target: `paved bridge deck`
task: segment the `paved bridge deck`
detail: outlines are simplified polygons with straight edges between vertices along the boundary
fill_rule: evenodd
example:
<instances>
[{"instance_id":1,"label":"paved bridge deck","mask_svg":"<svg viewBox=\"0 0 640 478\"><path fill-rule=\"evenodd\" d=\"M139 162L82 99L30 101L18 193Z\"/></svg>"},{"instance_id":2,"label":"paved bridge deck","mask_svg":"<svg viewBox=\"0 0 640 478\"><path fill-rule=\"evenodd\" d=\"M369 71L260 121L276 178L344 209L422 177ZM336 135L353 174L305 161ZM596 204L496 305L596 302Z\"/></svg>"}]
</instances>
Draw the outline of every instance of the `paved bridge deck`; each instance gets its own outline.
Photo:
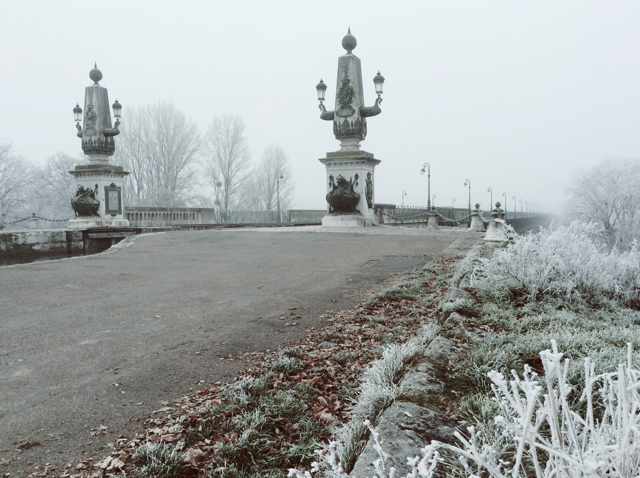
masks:
<instances>
[{"instance_id":1,"label":"paved bridge deck","mask_svg":"<svg viewBox=\"0 0 640 478\"><path fill-rule=\"evenodd\" d=\"M11 464L0 472L14 471L10 476L24 476L37 464L48 462L60 465L66 460L102 454L97 449L116 438L112 435L93 437L88 431L101 425L130 434L138 425L126 419L160 408L159 401L177 398L204 380L205 385L234 376L243 362L219 359L230 354L273 349L303 337L306 328L323 325L319 315L329 310L350 307L355 301L352 295L388 278L391 273L422 264L445 249L458 238L477 240L482 237L462 229L434 232L423 229L373 228L335 233L313 228L172 232L135 238L132 244L113 253L0 268L0 460L9 459ZM278 318L294 307L304 307L299 327L287 327ZM15 447L26 442L40 444L18 454Z\"/></svg>"}]
</instances>

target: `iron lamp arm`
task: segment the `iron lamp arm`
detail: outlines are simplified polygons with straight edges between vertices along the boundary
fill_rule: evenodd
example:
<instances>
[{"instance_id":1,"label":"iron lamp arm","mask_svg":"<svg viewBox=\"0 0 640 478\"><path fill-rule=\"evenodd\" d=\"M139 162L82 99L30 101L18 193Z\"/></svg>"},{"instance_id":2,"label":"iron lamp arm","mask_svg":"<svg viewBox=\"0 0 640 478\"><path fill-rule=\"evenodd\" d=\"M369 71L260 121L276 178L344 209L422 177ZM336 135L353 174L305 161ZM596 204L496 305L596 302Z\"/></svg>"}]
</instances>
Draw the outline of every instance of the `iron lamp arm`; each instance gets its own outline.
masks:
<instances>
[{"instance_id":1,"label":"iron lamp arm","mask_svg":"<svg viewBox=\"0 0 640 478\"><path fill-rule=\"evenodd\" d=\"M379 105L382 101L382 98L378 97L375 102L375 105L372 107L361 107L360 110L360 115L363 117L370 117L375 116L381 113L381 109L380 109Z\"/></svg>"},{"instance_id":2,"label":"iron lamp arm","mask_svg":"<svg viewBox=\"0 0 640 478\"><path fill-rule=\"evenodd\" d=\"M327 121L334 121L335 111L327 111L323 103L319 103L319 107L322 112L320 116L321 119Z\"/></svg>"},{"instance_id":3,"label":"iron lamp arm","mask_svg":"<svg viewBox=\"0 0 640 478\"><path fill-rule=\"evenodd\" d=\"M117 136L120 132L118 128L120 121L121 120L117 119L114 125L114 128L110 129L105 129L104 128L103 133L105 137L110 137Z\"/></svg>"}]
</instances>

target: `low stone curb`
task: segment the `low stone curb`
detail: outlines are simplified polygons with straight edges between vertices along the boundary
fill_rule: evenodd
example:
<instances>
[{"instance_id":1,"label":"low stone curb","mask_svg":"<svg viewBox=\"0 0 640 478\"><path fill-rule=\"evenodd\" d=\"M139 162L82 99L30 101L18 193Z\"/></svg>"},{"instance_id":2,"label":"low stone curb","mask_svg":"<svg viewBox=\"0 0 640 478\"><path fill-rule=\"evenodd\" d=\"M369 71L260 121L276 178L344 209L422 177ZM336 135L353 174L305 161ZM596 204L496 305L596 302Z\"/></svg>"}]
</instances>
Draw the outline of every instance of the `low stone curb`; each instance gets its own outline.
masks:
<instances>
[{"instance_id":1,"label":"low stone curb","mask_svg":"<svg viewBox=\"0 0 640 478\"><path fill-rule=\"evenodd\" d=\"M421 450L433 440L451 444L455 442L456 422L443 413L433 410L427 404L430 395L441 393L445 390L449 363L454 360L460 351L454 342L442 336L437 336L406 373L401 384L401 393L391 406L386 409L381 415L376 428L380 435L381 443L385 452L389 454L386 468L395 467L397 476L404 476L411 471L407 465L407 457L422 456ZM368 442L349 476L353 478L361 478L370 477L376 474L372 463L380 457L374 449L373 436ZM472 295L466 290L471 288L467 274L462 279L458 287L450 287L445 302L452 302L458 299L465 299L476 302ZM463 318L455 312L443 312L442 319L444 326L454 327Z\"/></svg>"}]
</instances>

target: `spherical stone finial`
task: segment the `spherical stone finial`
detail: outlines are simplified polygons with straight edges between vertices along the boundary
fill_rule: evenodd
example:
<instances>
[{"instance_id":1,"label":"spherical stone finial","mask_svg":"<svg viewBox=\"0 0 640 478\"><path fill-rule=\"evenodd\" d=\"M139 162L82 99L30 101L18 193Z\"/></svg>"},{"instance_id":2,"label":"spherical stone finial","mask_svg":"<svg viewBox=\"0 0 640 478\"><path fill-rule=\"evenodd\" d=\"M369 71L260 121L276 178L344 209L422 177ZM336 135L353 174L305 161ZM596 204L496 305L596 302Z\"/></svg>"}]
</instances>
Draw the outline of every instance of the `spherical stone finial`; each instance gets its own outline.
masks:
<instances>
[{"instance_id":1,"label":"spherical stone finial","mask_svg":"<svg viewBox=\"0 0 640 478\"><path fill-rule=\"evenodd\" d=\"M347 51L348 54L351 54L353 49L357 46L357 42L356 38L352 35L350 31L350 27L349 26L348 33L342 40L342 45Z\"/></svg>"},{"instance_id":2,"label":"spherical stone finial","mask_svg":"<svg viewBox=\"0 0 640 478\"><path fill-rule=\"evenodd\" d=\"M478 203L476 203L475 206L476 209L479 209L480 208L480 204Z\"/></svg>"},{"instance_id":3,"label":"spherical stone finial","mask_svg":"<svg viewBox=\"0 0 640 478\"><path fill-rule=\"evenodd\" d=\"M91 70L89 75L90 79L94 81L94 85L98 85L98 82L102 79L102 75L101 71L97 68L97 64L98 63L94 64L94 69Z\"/></svg>"}]
</instances>

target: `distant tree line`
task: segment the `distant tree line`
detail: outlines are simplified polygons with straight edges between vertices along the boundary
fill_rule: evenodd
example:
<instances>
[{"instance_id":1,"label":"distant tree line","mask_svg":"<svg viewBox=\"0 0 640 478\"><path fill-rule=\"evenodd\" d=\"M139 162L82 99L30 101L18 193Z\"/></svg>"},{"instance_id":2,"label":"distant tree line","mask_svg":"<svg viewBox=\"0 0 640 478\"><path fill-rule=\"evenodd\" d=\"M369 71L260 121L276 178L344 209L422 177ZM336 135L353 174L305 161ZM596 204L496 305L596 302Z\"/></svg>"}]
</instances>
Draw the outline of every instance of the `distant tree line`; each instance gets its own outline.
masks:
<instances>
[{"instance_id":1,"label":"distant tree line","mask_svg":"<svg viewBox=\"0 0 640 478\"><path fill-rule=\"evenodd\" d=\"M152 105L128 108L127 117L120 127L121 133L116 139L116 152L110 161L130 172L125 187L125 202L131 206L176 207L213 207L226 210L275 210L277 206L277 187L279 182L281 210L287 210L292 204L294 193L291 164L285 150L279 145L266 145L258 162L253 165L245 123L239 115L225 114L213 117L204 133L199 133L196 123L171 103L160 102ZM54 153L41 167L19 155L8 141L0 139L0 228L18 218L34 213L53 220L73 217L70 200L74 193L74 179L67 171L74 169L75 165L88 162L85 156L73 157L63 153Z\"/></svg>"}]
</instances>

